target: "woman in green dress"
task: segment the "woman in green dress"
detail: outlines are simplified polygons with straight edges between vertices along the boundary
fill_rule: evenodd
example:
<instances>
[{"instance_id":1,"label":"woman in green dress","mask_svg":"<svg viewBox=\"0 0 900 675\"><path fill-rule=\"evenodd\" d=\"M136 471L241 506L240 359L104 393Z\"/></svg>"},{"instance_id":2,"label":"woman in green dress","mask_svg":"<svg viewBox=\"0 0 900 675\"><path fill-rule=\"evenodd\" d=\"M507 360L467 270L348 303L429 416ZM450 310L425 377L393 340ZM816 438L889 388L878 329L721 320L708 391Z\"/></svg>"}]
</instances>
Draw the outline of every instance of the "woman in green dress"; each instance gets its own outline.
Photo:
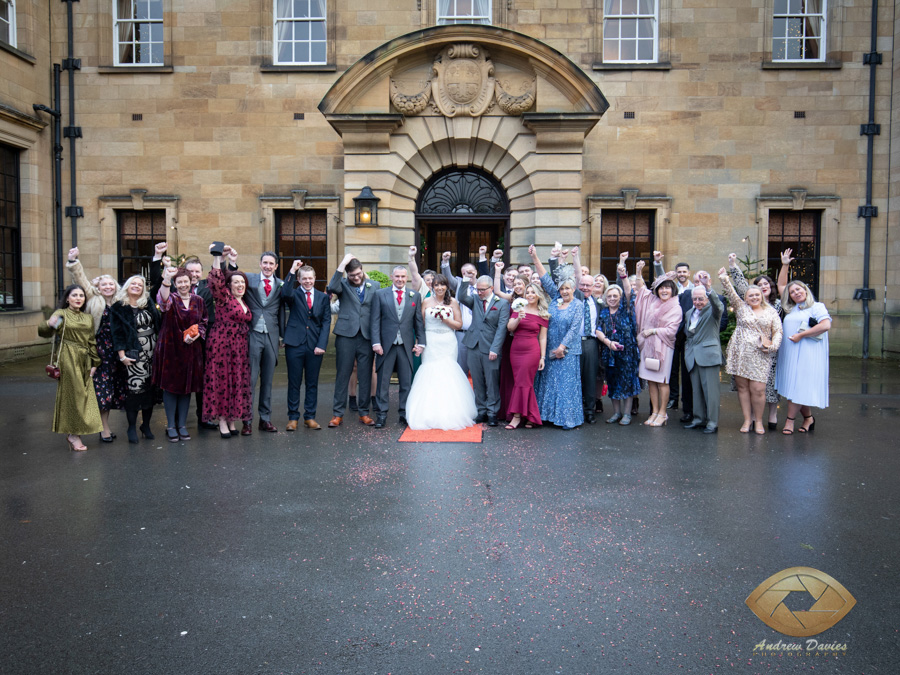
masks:
<instances>
[{"instance_id":1,"label":"woman in green dress","mask_svg":"<svg viewBox=\"0 0 900 675\"><path fill-rule=\"evenodd\" d=\"M43 337L53 337L57 332L60 337L58 348L58 364L60 372L55 405L52 432L67 434L68 447L75 452L87 450L80 435L98 433L103 429L92 377L100 362L97 350L92 316L83 311L86 299L85 291L79 285L71 285L65 289L60 306L37 332Z\"/></svg>"}]
</instances>

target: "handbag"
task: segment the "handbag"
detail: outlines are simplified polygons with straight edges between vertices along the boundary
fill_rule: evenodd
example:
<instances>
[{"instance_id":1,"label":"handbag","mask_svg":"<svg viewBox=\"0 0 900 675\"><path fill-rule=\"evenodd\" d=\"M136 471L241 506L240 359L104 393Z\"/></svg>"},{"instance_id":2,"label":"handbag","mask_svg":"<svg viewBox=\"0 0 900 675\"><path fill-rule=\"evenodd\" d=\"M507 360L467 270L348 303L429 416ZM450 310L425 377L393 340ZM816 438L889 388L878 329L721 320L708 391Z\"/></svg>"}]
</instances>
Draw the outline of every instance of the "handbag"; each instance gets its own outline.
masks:
<instances>
[{"instance_id":1,"label":"handbag","mask_svg":"<svg viewBox=\"0 0 900 675\"><path fill-rule=\"evenodd\" d=\"M644 365L648 370L656 372L660 370L661 364L659 359L655 358L645 357L644 360Z\"/></svg>"},{"instance_id":2,"label":"handbag","mask_svg":"<svg viewBox=\"0 0 900 675\"><path fill-rule=\"evenodd\" d=\"M196 338L199 334L199 328L198 324L194 324L189 327L183 331L184 337L189 337Z\"/></svg>"},{"instance_id":3,"label":"handbag","mask_svg":"<svg viewBox=\"0 0 900 675\"><path fill-rule=\"evenodd\" d=\"M63 329L59 341L59 349L56 348L57 343L55 338L52 343L50 362L45 368L46 374L52 379L59 380L60 376L59 360L65 329L65 322L63 319ZM54 365L54 352L56 357L56 362Z\"/></svg>"}]
</instances>

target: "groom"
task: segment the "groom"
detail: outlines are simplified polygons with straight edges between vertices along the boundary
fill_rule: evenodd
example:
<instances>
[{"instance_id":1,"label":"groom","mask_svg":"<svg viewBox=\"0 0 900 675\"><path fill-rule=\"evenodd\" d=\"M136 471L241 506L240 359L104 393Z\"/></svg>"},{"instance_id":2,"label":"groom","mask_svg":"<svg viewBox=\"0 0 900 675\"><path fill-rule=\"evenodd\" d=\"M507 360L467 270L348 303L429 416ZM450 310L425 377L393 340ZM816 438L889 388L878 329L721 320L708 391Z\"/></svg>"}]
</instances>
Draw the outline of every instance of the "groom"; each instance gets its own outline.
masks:
<instances>
[{"instance_id":1,"label":"groom","mask_svg":"<svg viewBox=\"0 0 900 675\"><path fill-rule=\"evenodd\" d=\"M375 428L384 428L388 410L390 376L396 366L400 387L399 418L401 424L406 424L406 404L413 375L413 355L421 355L426 343L424 324L421 312L421 299L419 293L406 289L407 271L403 266L396 266L392 272L392 285L377 291L371 313L370 335L376 358L377 389L374 408L376 412Z\"/></svg>"},{"instance_id":2,"label":"groom","mask_svg":"<svg viewBox=\"0 0 900 675\"><path fill-rule=\"evenodd\" d=\"M487 422L490 426L497 426L498 422L497 417L500 406L500 389L499 382L500 358L510 315L510 304L492 293L493 282L489 276L483 275L476 280L476 289L477 299L468 293L468 283L462 284L458 296L458 301L472 310L472 323L463 341L468 349L468 363L474 386L478 414L475 423Z\"/></svg>"}]
</instances>

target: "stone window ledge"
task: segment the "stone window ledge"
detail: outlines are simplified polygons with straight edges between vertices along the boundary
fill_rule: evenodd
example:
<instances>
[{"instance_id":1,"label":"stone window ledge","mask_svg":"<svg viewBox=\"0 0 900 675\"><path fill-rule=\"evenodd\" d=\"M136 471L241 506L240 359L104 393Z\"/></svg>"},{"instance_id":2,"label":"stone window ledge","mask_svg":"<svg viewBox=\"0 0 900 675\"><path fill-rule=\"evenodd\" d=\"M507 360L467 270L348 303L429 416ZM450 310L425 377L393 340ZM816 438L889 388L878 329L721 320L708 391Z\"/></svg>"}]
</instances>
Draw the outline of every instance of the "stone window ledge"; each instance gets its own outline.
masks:
<instances>
[{"instance_id":1,"label":"stone window ledge","mask_svg":"<svg viewBox=\"0 0 900 675\"><path fill-rule=\"evenodd\" d=\"M667 71L672 69L671 62L643 63L607 63L597 62L592 65L592 70L597 71L622 71L645 70Z\"/></svg>"},{"instance_id":2,"label":"stone window ledge","mask_svg":"<svg viewBox=\"0 0 900 675\"><path fill-rule=\"evenodd\" d=\"M98 66L97 72L103 74L169 74L174 73L174 66L150 66L146 67L134 66Z\"/></svg>"},{"instance_id":3,"label":"stone window ledge","mask_svg":"<svg viewBox=\"0 0 900 675\"><path fill-rule=\"evenodd\" d=\"M4 42L0 41L0 50L7 52L33 65L37 64L36 58Z\"/></svg>"},{"instance_id":4,"label":"stone window ledge","mask_svg":"<svg viewBox=\"0 0 900 675\"><path fill-rule=\"evenodd\" d=\"M764 70L836 70L842 68L842 63L838 61L795 62L787 61L763 61L760 67Z\"/></svg>"},{"instance_id":5,"label":"stone window ledge","mask_svg":"<svg viewBox=\"0 0 900 675\"><path fill-rule=\"evenodd\" d=\"M332 64L308 65L282 65L262 64L260 67L260 72L267 73L282 73L305 72L322 72L332 73L337 71L336 65Z\"/></svg>"}]
</instances>

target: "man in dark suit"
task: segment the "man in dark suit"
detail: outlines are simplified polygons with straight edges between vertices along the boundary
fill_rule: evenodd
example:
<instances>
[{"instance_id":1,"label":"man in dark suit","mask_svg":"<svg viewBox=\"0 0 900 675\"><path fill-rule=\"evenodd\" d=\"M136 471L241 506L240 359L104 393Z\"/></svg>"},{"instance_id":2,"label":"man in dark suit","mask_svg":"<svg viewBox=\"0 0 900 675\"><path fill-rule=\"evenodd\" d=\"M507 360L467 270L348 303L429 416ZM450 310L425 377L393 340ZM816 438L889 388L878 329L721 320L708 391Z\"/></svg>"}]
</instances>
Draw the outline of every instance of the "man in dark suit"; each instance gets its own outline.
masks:
<instances>
[{"instance_id":1,"label":"man in dark suit","mask_svg":"<svg viewBox=\"0 0 900 675\"><path fill-rule=\"evenodd\" d=\"M580 278L579 285L575 295L585 303L585 309L581 331L582 351L580 356L581 368L582 396L585 421L591 424L595 424L596 388L596 381L599 371L599 341L597 337L597 322L600 312L600 306L592 295L594 279L591 275L585 275Z\"/></svg>"},{"instance_id":2,"label":"man in dark suit","mask_svg":"<svg viewBox=\"0 0 900 675\"><path fill-rule=\"evenodd\" d=\"M470 295L475 295L475 281L478 276L476 266L469 262L464 263L460 269L461 277L453 275L450 266L451 251L447 251L442 254L440 271L448 278L449 289L458 300L462 282L467 281L466 292ZM471 325L472 317L472 312L467 306L460 304L462 327L456 333L458 348L458 364L465 374L469 375L468 360L468 351L464 342L465 335Z\"/></svg>"},{"instance_id":3,"label":"man in dark suit","mask_svg":"<svg viewBox=\"0 0 900 675\"><path fill-rule=\"evenodd\" d=\"M254 397L257 380L260 381L258 400L259 431L277 432L277 428L271 423L271 390L281 340L284 330L284 307L281 301L283 282L274 275L277 265L277 256L272 252L264 252L260 258L260 273L247 273L248 287L244 297L252 315L251 326L248 338L250 367L250 387ZM252 435L252 419L243 421L242 435Z\"/></svg>"},{"instance_id":4,"label":"man in dark suit","mask_svg":"<svg viewBox=\"0 0 900 675\"><path fill-rule=\"evenodd\" d=\"M684 428L689 429L702 429L706 434L717 433L720 399L719 372L722 361L722 351L719 337L720 322L724 307L717 293L712 290L710 276L702 271L698 276L699 283L690 292L692 299L692 307L685 311L682 323L685 335L684 354L692 386L693 406L693 418Z\"/></svg>"},{"instance_id":5,"label":"man in dark suit","mask_svg":"<svg viewBox=\"0 0 900 675\"><path fill-rule=\"evenodd\" d=\"M330 325L330 303L326 294L314 289L315 273L313 267L302 265L301 260L295 260L284 283L287 288L282 291L282 300L289 308L290 314L284 334L285 351L288 369L288 416L287 431L295 431L298 427L300 389L305 371L306 383L303 418L307 429L318 430L322 427L315 421L318 377L327 344ZM299 285L295 287L295 278L299 278Z\"/></svg>"},{"instance_id":6,"label":"man in dark suit","mask_svg":"<svg viewBox=\"0 0 900 675\"><path fill-rule=\"evenodd\" d=\"M345 409L349 382L355 361L357 365L358 391L357 405L360 422L370 427L376 423L369 415L372 368L372 348L370 338L371 311L378 288L366 279L362 264L351 253L347 253L339 265L325 291L337 296L341 303L334 328L336 357L336 375L332 418L328 425L332 429L341 424Z\"/></svg>"},{"instance_id":7,"label":"man in dark suit","mask_svg":"<svg viewBox=\"0 0 900 675\"><path fill-rule=\"evenodd\" d=\"M468 283L462 284L458 300L473 311L472 323L463 340L468 348L468 364L472 377L478 414L474 422L486 422L491 426L497 426L500 403L499 371L502 348L506 336L511 307L508 302L493 294L493 283L489 276L483 275L476 280L477 300L468 293Z\"/></svg>"},{"instance_id":8,"label":"man in dark suit","mask_svg":"<svg viewBox=\"0 0 900 675\"><path fill-rule=\"evenodd\" d=\"M397 265L392 271L392 286L377 290L370 318L370 336L373 350L376 355L377 392L375 399L376 420L375 428L385 427L388 409L390 376L396 367L400 389L399 412L399 422L406 425L406 405L413 374L413 355L421 355L426 345L424 322L421 312L421 298L419 293L406 288L407 269Z\"/></svg>"}]
</instances>

